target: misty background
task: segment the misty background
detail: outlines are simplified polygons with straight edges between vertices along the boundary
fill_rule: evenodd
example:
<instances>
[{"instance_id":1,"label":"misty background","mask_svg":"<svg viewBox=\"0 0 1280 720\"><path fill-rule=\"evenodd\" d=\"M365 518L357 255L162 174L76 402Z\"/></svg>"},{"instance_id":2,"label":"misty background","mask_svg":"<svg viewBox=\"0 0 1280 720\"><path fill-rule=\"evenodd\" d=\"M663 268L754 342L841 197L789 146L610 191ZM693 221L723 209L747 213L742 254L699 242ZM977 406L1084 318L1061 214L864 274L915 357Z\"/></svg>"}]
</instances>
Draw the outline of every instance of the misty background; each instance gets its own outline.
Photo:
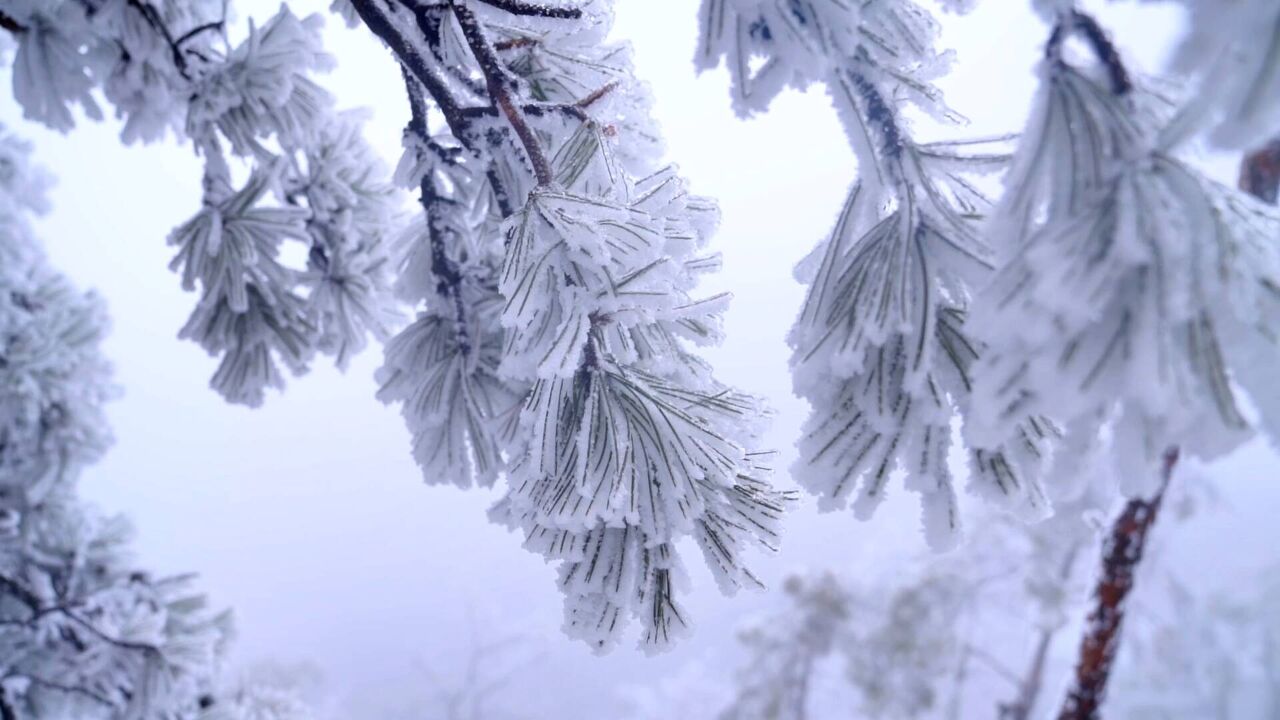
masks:
<instances>
[{"instance_id":1,"label":"misty background","mask_svg":"<svg viewBox=\"0 0 1280 720\"><path fill-rule=\"evenodd\" d=\"M489 523L484 514L499 492L426 486L410 455L409 438L396 409L374 399L381 349L371 346L343 374L323 361L256 410L228 405L206 387L215 361L176 335L195 301L170 271L166 235L199 208L200 167L189 149L171 141L156 146L122 147L116 123L83 124L66 137L26 122L7 92L0 100L0 122L35 143L34 160L57 174L51 213L36 225L53 261L77 283L106 297L114 324L105 346L124 396L107 409L118 443L81 481L85 498L136 522L140 563L160 573L197 571L216 604L233 607L239 625L232 663L246 669L265 661L308 664L323 674L324 701L371 719L429 701L434 688L461 682L469 654L488 644L519 637L506 662L521 665L502 694L519 717L617 717L624 694L660 684L694 664L728 679L736 654L735 629L778 601L767 592L723 598L698 562L689 562L692 588L684 600L696 630L672 651L647 658L629 642L605 657L563 637L554 568L521 548L519 536ZM651 85L668 150L695 192L718 199L724 219L712 245L724 254L724 269L704 289L733 291L725 345L707 353L723 380L767 398L776 414L766 445L779 450L777 484L794 489L786 473L807 407L791 394L785 337L803 296L790 270L829 230L857 168L828 101L820 92L786 92L766 115L742 121L730 111L726 72L695 74L692 62L697 30L697 4L688 0L619 0L614 36L633 43L638 75ZM1207 592L1249 581L1275 561L1280 498L1275 451L1256 441L1231 457L1202 468L1220 496L1215 508L1187 525L1156 527L1167 563ZM956 68L942 83L952 106L972 121L951 136L985 136L1017 131L1025 119L1036 82L1032 71L1048 31L1023 1L983 0L969 16L943 15L942 47L956 48ZM757 572L775 588L788 573L825 568L856 577L889 578L906 560L924 553L916 497L891 484L891 498L869 523L845 513L819 515L807 496L787 521L782 553L756 559ZM401 131L408 114L399 71L371 34L329 15L325 40L339 67L322 81L344 107L370 107L366 136L391 168L399 157ZM1138 71L1157 72L1182 26L1178 10L1160 5L1089 3ZM270 17L276 0L238 0L239 19ZM1205 156L1217 179L1233 184L1237 158ZM290 2L295 13L326 12L328 0ZM705 716L690 704L672 708L671 718Z\"/></svg>"}]
</instances>

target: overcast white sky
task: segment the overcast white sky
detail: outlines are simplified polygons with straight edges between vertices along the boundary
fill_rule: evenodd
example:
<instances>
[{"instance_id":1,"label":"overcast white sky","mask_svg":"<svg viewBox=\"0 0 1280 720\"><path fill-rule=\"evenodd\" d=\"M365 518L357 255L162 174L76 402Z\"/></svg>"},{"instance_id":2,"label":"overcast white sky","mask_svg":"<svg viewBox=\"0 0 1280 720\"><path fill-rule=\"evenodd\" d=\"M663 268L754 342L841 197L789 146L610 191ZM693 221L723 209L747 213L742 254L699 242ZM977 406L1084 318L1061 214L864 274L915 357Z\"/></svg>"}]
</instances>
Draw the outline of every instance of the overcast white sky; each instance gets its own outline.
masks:
<instances>
[{"instance_id":1,"label":"overcast white sky","mask_svg":"<svg viewBox=\"0 0 1280 720\"><path fill-rule=\"evenodd\" d=\"M367 350L344 376L322 363L256 412L226 405L205 386L214 362L176 335L194 301L167 270L166 233L198 208L199 167L188 150L174 145L122 149L113 123L83 126L65 138L26 124L7 91L0 100L0 121L36 142L36 158L59 175L52 214L38 225L53 259L83 287L96 288L108 300L115 326L106 346L126 395L109 409L118 445L83 481L84 493L109 510L127 512L137 523L142 561L162 571L198 571L217 602L234 607L241 628L235 658L313 662L338 696L399 696L425 681L424 664L447 678L470 643L520 632L545 654L512 688L524 717L610 717L618 684L647 684L698 657L714 662L731 656L734 628L772 601L766 594L724 599L696 567L688 604L697 625L695 636L667 655L646 659L628 644L604 659L560 637L560 599L551 568L483 516L494 495L425 486L409 455L408 436L396 411L373 398L380 349ZM671 154L698 192L719 198L725 219L715 242L725 256L725 272L715 283L734 292L726 345L711 354L724 379L769 398L778 415L769 439L781 452L778 468L788 466L805 406L791 395L784 337L802 296L790 269L829 228L856 168L828 103L820 93L787 93L766 116L742 122L731 115L724 72L695 76L692 66L697 4L691 0L621 0L615 35L633 41L640 75L651 84ZM958 49L956 71L945 83L952 104L974 122L964 133L988 135L1019 129L1033 90L1031 70L1046 32L1020 0L983 0L971 17L946 17L946 43ZM1226 507L1178 537L1169 549L1187 577L1219 584L1246 577L1273 558L1280 498L1273 452L1257 443L1208 470L1219 483ZM817 516L810 500L790 519L783 554L759 561L765 578L775 579L805 566L862 575L887 573L904 558L921 552L914 497L894 487L895 498L868 524L847 514ZM327 35L340 66L326 81L343 105L373 108L368 138L394 164L406 115L398 71L372 38L331 18ZM1126 3L1099 14L1140 69L1155 70L1179 24L1175 12ZM240 15L269 16L275 0L238 0ZM292 2L295 12L323 11L328 0ZM1229 182L1231 162L1216 163Z\"/></svg>"}]
</instances>

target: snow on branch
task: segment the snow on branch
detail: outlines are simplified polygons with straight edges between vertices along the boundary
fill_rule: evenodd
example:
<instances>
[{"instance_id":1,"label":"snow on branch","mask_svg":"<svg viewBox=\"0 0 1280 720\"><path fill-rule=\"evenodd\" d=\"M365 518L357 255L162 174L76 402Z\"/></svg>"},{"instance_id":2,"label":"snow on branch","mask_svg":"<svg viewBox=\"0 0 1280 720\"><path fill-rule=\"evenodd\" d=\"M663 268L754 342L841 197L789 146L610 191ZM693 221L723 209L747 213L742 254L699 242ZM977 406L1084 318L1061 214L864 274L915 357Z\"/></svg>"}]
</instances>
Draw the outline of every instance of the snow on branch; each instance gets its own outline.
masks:
<instances>
[{"instance_id":1,"label":"snow on branch","mask_svg":"<svg viewBox=\"0 0 1280 720\"><path fill-rule=\"evenodd\" d=\"M49 265L29 227L29 215L44 208L42 193L48 178L28 164L28 147L6 134L0 136L0 163L7 169L0 184L0 439L0 659L0 718L71 717L93 720L124 717L188 717L214 682L218 657L230 631L227 615L211 611L189 576L155 578L138 568L128 549L132 529L123 519L98 516L76 495L80 471L101 456L111 442L102 405L116 393L99 346L108 325L100 299L78 291Z\"/></svg>"},{"instance_id":2,"label":"snow on branch","mask_svg":"<svg viewBox=\"0 0 1280 720\"><path fill-rule=\"evenodd\" d=\"M793 473L830 508L844 507L856 492L855 513L867 518L882 499L891 474L902 471L909 488L921 493L926 537L935 548L956 544L961 527L954 484L947 461L954 419L968 414L972 369L982 346L970 338L965 319L969 297L995 267L995 254L981 235L979 220L991 208L972 176L1002 168L1005 158L1001 143L923 143L916 140L902 110L908 103L944 121L958 121L932 80L945 70L950 56L933 48L939 27L924 7L904 0L877 0L852 7L835 0L798 5L759 0L708 0L704 4L699 66L712 67L724 57L733 80L735 106L742 112L761 111L782 87L824 83L857 157L858 176L831 236L802 263L797 274L810 288L790 338L796 390L813 405ZM1040 518L1049 511L1039 480L1058 430L1047 420L1026 414L1019 437L1004 445L970 447L971 489L1026 518Z\"/></svg>"},{"instance_id":3,"label":"snow on branch","mask_svg":"<svg viewBox=\"0 0 1280 720\"><path fill-rule=\"evenodd\" d=\"M1138 83L1117 87L1051 56L1044 66L1045 79L1029 130L1020 147L1007 193L989 228L992 240L1009 258L975 304L971 324L988 349L975 372L976 411L967 433L979 445L1008 439L1018 418L1040 413L1087 435L1108 429L1111 457L1130 494L1150 495L1162 454L1172 445L1199 457L1213 457L1240 445L1254 426L1240 405L1241 389L1248 393L1272 434L1277 410L1262 358L1276 357L1275 301L1280 258L1273 242L1280 233L1280 214L1244 194L1209 181L1177 156L1178 118L1163 100ZM1105 66L1113 61L1103 52L1098 59Z\"/></svg>"},{"instance_id":4,"label":"snow on branch","mask_svg":"<svg viewBox=\"0 0 1280 720\"><path fill-rule=\"evenodd\" d=\"M745 546L775 547L779 518L790 497L767 486L766 454L755 448L758 422L766 414L757 401L717 382L692 347L717 341L725 297L695 295L696 277L719 267L717 257L704 249L717 220L713 203L690 194L675 170L658 162L661 151L643 90L635 80L626 48L604 41L613 10L608 2L581 3L561 12L523 3L454 2L434 4L353 0L353 11L385 42L404 68L411 113L398 180L419 190L425 219L413 225L398 287L405 300L425 305L417 321L389 343L380 397L401 402L427 482L490 483L505 472L508 489L491 516L524 533L527 547L560 564L568 631L600 650L612 648L630 618L643 620L642 646L659 649L678 637L689 622L678 597L684 583L677 542L692 535L725 591L757 583L742 558ZM444 126L429 130L427 107L438 109Z\"/></svg>"}]
</instances>

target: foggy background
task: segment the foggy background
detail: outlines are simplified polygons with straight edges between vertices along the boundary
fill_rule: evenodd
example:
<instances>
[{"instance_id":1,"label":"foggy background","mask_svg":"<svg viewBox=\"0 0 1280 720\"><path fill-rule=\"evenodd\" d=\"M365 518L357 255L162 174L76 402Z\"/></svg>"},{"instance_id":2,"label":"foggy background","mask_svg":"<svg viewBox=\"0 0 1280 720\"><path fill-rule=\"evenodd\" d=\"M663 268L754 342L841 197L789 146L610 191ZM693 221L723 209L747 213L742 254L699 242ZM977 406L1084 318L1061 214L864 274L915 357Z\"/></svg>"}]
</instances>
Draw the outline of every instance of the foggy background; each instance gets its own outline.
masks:
<instances>
[{"instance_id":1,"label":"foggy background","mask_svg":"<svg viewBox=\"0 0 1280 720\"><path fill-rule=\"evenodd\" d=\"M105 346L125 395L107 408L118 443L81 481L84 495L108 511L126 513L137 524L140 563L160 573L197 571L217 604L234 608L239 631L232 658L242 668L267 660L311 663L323 673L328 700L362 718L431 698L432 682L457 683L471 649L518 634L521 657L536 658L503 692L521 717L617 717L622 686L649 686L695 662L727 677L736 655L735 628L777 600L762 592L722 598L689 545L692 590L683 600L695 624L694 635L669 653L646 658L630 638L604 658L560 635L561 601L552 566L520 548L520 537L488 523L484 512L499 493L424 486L397 409L374 399L381 348L368 348L344 375L323 360L256 411L228 405L206 387L215 362L195 345L175 338L196 300L167 268L166 234L198 209L200 168L190 149L175 144L122 148L116 123L84 124L65 137L25 122L7 90L0 99L0 121L35 144L34 159L58 175L51 213L36 226L55 263L82 288L94 288L107 299L114 325ZM806 407L791 395L785 336L803 295L790 269L830 228L857 169L828 101L823 94L786 92L767 114L744 122L731 115L725 72L693 73L698 4L692 0L620 0L614 36L633 42L639 76L650 84L670 155L697 193L718 198L724 219L713 245L724 254L724 271L704 289L733 291L725 345L708 353L723 380L766 397L777 413L767 444L779 450L777 483L794 488L786 473ZM1280 498L1273 451L1258 441L1205 471L1217 484L1222 507L1171 534L1155 531L1182 578L1210 589L1247 581L1274 561ZM954 136L996 135L1020 129L1034 89L1032 69L1048 31L1020 0L984 0L969 17L944 16L943 46L957 49L957 66L942 84L952 105L973 122ZM754 562L771 585L797 569L830 569L860 577L890 577L903 560L923 552L916 497L893 484L890 499L871 522L858 523L849 512L818 516L809 497L788 520L782 553ZM398 158L407 109L398 70L371 34L328 16L326 35L339 67L322 81L344 107L372 108L365 135L391 167ZM1123 3L1095 8L1137 71L1156 71L1180 28L1181 16L1171 8ZM264 20L276 11L276 0L237 0L238 15ZM1236 158L1207 158L1220 180L1233 183ZM326 12L328 0L291 2L294 13ZM690 707L679 707L670 717L701 717Z\"/></svg>"}]
</instances>

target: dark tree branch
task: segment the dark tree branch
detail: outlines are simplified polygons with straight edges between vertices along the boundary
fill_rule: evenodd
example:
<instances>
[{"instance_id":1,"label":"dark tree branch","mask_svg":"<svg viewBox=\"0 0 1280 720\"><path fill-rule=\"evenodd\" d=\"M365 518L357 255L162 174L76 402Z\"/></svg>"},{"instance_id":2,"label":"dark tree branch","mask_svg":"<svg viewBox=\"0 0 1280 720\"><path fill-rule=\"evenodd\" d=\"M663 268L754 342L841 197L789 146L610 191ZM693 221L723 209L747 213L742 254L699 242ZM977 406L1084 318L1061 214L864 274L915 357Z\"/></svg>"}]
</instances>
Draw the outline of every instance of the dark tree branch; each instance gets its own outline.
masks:
<instances>
[{"instance_id":1,"label":"dark tree branch","mask_svg":"<svg viewBox=\"0 0 1280 720\"><path fill-rule=\"evenodd\" d=\"M418 27L437 61L441 60L438 50L440 44L442 23L446 16L444 12L449 9L448 3L424 3L420 0L399 0L399 3L413 12ZM487 100L485 85L467 74L466 67L455 63L441 63L443 71L477 97ZM458 100L459 105L464 104Z\"/></svg>"},{"instance_id":2,"label":"dark tree branch","mask_svg":"<svg viewBox=\"0 0 1280 720\"><path fill-rule=\"evenodd\" d=\"M115 637L107 633L89 621L81 617L65 607L49 608L49 611L59 613L101 640L120 649L137 652L144 654L160 654L159 648L150 644L124 640Z\"/></svg>"},{"instance_id":3,"label":"dark tree branch","mask_svg":"<svg viewBox=\"0 0 1280 720\"><path fill-rule=\"evenodd\" d=\"M13 705L7 690L2 686L0 686L0 720L18 720L17 710Z\"/></svg>"},{"instance_id":4,"label":"dark tree branch","mask_svg":"<svg viewBox=\"0 0 1280 720\"><path fill-rule=\"evenodd\" d=\"M530 16L558 19L579 19L582 15L581 9L571 7L555 6L534 2L527 2L523 0L478 0L484 4L502 10L513 15Z\"/></svg>"},{"instance_id":5,"label":"dark tree branch","mask_svg":"<svg viewBox=\"0 0 1280 720\"><path fill-rule=\"evenodd\" d=\"M0 27L14 35L19 35L27 32L27 27L23 25L11 16L0 11ZM0 719L4 716L0 714Z\"/></svg>"},{"instance_id":6,"label":"dark tree branch","mask_svg":"<svg viewBox=\"0 0 1280 720\"><path fill-rule=\"evenodd\" d=\"M1239 180L1240 189L1269 204L1275 205L1280 194L1280 138L1276 138L1263 147L1246 155L1242 162Z\"/></svg>"},{"instance_id":7,"label":"dark tree branch","mask_svg":"<svg viewBox=\"0 0 1280 720\"><path fill-rule=\"evenodd\" d=\"M494 48L485 34L480 22L464 0L451 0L452 8L470 48L478 63L495 106L501 111L519 138L532 167L539 186L551 185L554 181L554 174L547 156L515 96L518 84L502 64Z\"/></svg>"},{"instance_id":8,"label":"dark tree branch","mask_svg":"<svg viewBox=\"0 0 1280 720\"><path fill-rule=\"evenodd\" d=\"M451 305L454 313L455 335L460 352L465 356L470 354L472 347L467 325L466 305L462 295L463 276L457 262L448 256L445 239L446 229L440 221L452 201L438 194L432 172L426 172L420 182L420 202L425 215L431 251L431 272L436 278L436 293ZM429 150L438 154L444 162L456 162L456 157L446 152L435 144L430 135L427 120L425 100L416 81L405 71L405 84L412 112L407 131L417 137Z\"/></svg>"},{"instance_id":9,"label":"dark tree branch","mask_svg":"<svg viewBox=\"0 0 1280 720\"><path fill-rule=\"evenodd\" d=\"M352 5L361 19L370 30L386 43L401 63L423 86L443 113L452 133L463 141L467 130L459 115L459 106L445 80L422 54L396 27L381 0L352 0Z\"/></svg>"},{"instance_id":10,"label":"dark tree branch","mask_svg":"<svg viewBox=\"0 0 1280 720\"><path fill-rule=\"evenodd\" d=\"M39 612L43 604L42 600L32 591L19 581L2 574L0 574L0 587L7 590L25 605L34 614Z\"/></svg>"},{"instance_id":11,"label":"dark tree branch","mask_svg":"<svg viewBox=\"0 0 1280 720\"><path fill-rule=\"evenodd\" d=\"M879 132L883 153L887 158L896 162L902 157L904 142L893 111L884 97L876 86L862 74L855 72L847 72L848 78L865 104L864 115L871 126Z\"/></svg>"},{"instance_id":12,"label":"dark tree branch","mask_svg":"<svg viewBox=\"0 0 1280 720\"><path fill-rule=\"evenodd\" d=\"M414 45L400 33L391 20L385 3L380 0L352 0L353 5L361 19L370 30L387 44L401 64L422 86L442 113L451 134L478 157L483 155L475 141L469 120L444 79ZM490 163L485 175L493 190L495 200L504 218L515 212L508 192ZM417 17L421 25L421 15Z\"/></svg>"},{"instance_id":13,"label":"dark tree branch","mask_svg":"<svg viewBox=\"0 0 1280 720\"><path fill-rule=\"evenodd\" d=\"M1120 642L1120 633L1125 613L1125 602L1134 585L1136 570L1141 561L1151 528L1156 520L1179 455L1177 448L1165 452L1160 487L1151 499L1131 499L1114 523L1103 547L1102 571L1094 591L1094 607L1087 619L1072 683L1059 715L1059 720L1095 720L1099 717L1109 678Z\"/></svg>"},{"instance_id":14,"label":"dark tree branch","mask_svg":"<svg viewBox=\"0 0 1280 720\"><path fill-rule=\"evenodd\" d=\"M1065 64L1062 54L1062 47L1068 37L1078 35L1089 45L1094 55L1106 70L1111 83L1112 92L1118 96L1123 96L1133 89L1132 81L1118 50L1105 31L1091 15L1074 10L1060 16L1046 45L1045 54L1048 59L1057 64Z\"/></svg>"},{"instance_id":15,"label":"dark tree branch","mask_svg":"<svg viewBox=\"0 0 1280 720\"><path fill-rule=\"evenodd\" d=\"M175 38L157 9L145 0L127 0L128 6L133 8L140 13L147 23L163 38L170 48L174 63L183 78L190 80L188 65L180 44Z\"/></svg>"},{"instance_id":16,"label":"dark tree branch","mask_svg":"<svg viewBox=\"0 0 1280 720\"><path fill-rule=\"evenodd\" d=\"M191 29L177 38L174 43L179 49L187 42L198 35L208 31L217 30L221 30L224 26L224 21L220 20L203 24Z\"/></svg>"}]
</instances>

